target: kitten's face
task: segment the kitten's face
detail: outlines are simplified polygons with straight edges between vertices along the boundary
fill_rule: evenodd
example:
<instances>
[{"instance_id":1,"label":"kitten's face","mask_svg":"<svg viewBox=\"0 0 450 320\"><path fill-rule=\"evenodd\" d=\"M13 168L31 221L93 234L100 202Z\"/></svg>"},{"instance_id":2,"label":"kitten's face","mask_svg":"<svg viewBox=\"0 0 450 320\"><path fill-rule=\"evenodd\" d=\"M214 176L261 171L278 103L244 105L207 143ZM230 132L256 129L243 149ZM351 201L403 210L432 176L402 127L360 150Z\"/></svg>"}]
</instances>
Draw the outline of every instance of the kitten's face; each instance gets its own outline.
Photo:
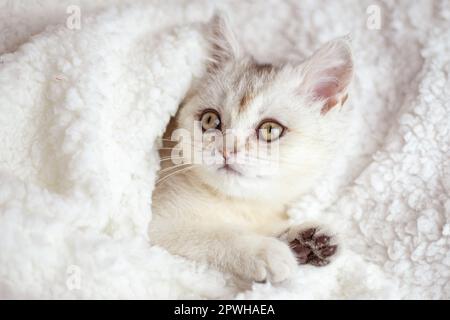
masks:
<instances>
[{"instance_id":1,"label":"kitten's face","mask_svg":"<svg viewBox=\"0 0 450 320\"><path fill-rule=\"evenodd\" d=\"M316 178L320 176L335 154L337 133L342 131L343 120L334 106L341 104L346 96L346 88L350 80L351 57L345 44L340 47L329 45L324 50L333 50L329 53L319 51L314 57L299 66L275 66L258 64L251 58L243 55L223 22L219 20L215 22L213 62L208 68L208 72L193 96L188 99L178 114L177 121L178 127L189 131L194 151L201 151L202 158L191 171L205 183L226 195L253 198L282 198L286 200L309 189ZM314 64L323 67L322 63L329 61L330 65L323 70L314 69ZM340 54L330 61L330 54Z\"/></svg>"}]
</instances>

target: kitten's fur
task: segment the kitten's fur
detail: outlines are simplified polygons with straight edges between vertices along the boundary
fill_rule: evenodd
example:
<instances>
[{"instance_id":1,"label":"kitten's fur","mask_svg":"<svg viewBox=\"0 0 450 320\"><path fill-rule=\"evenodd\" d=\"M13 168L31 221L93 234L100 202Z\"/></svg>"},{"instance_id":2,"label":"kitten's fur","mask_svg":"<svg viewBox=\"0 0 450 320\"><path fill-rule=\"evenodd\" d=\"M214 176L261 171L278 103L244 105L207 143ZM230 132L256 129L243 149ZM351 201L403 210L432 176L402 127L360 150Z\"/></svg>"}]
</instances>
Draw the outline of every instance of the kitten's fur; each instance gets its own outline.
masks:
<instances>
[{"instance_id":1,"label":"kitten's fur","mask_svg":"<svg viewBox=\"0 0 450 320\"><path fill-rule=\"evenodd\" d=\"M150 225L150 238L152 243L164 247L171 252L198 261L206 262L222 270L252 281L268 281L278 282L287 279L297 267L296 256L287 244L277 238L286 232L288 242L293 240L304 227L300 226L290 226L285 207L309 189L324 174L338 151L346 124L347 112L342 106L347 98L347 88L351 80L353 69L351 52L346 40L336 40L325 45L307 60L299 65L286 64L275 66L258 64L254 59L243 52L231 31L223 19L215 17L209 25L210 56L204 78L195 86L180 109L173 124L175 128L184 128L192 132L194 124L202 110L209 108L217 110L220 114L224 128L253 129L263 119L275 119L287 128L286 134L279 139L279 160L276 172L248 164L234 166L243 174L239 175L218 169L220 165L207 165L195 166L171 176L156 186L153 197L153 219ZM244 144L251 148L257 141L256 135L238 137L237 156L245 155ZM221 155L222 143L213 146ZM273 165L270 154L266 159L269 164L268 169ZM165 136L170 137L171 128Z\"/></svg>"}]
</instances>

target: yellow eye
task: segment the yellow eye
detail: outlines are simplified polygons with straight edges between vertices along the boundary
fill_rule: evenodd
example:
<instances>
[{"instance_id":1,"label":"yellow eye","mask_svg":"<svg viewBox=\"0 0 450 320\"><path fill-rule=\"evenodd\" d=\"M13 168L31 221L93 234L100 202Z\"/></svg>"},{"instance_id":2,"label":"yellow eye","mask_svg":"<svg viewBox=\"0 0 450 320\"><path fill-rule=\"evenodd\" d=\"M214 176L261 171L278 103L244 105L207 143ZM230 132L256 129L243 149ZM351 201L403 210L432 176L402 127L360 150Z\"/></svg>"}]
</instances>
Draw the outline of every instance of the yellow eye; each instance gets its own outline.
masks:
<instances>
[{"instance_id":1,"label":"yellow eye","mask_svg":"<svg viewBox=\"0 0 450 320\"><path fill-rule=\"evenodd\" d=\"M205 131L212 129L216 129L220 127L221 121L219 115L216 111L212 110L207 110L202 113L200 120L202 126L202 130Z\"/></svg>"},{"instance_id":2,"label":"yellow eye","mask_svg":"<svg viewBox=\"0 0 450 320\"><path fill-rule=\"evenodd\" d=\"M267 142L271 142L276 140L280 138L283 133L285 129L283 126L276 122L271 120L267 121L266 121L259 125L258 130L257 128L258 137L263 140Z\"/></svg>"}]
</instances>

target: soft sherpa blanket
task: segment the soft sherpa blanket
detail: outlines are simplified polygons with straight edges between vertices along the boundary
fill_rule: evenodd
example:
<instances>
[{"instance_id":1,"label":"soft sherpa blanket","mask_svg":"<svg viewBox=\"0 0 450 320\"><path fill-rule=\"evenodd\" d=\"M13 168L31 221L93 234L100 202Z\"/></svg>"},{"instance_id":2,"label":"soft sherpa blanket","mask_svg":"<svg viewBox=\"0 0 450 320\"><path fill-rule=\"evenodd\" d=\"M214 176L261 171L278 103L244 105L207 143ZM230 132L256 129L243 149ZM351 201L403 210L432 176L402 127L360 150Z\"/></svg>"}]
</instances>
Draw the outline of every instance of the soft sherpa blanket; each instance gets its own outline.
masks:
<instances>
[{"instance_id":1,"label":"soft sherpa blanket","mask_svg":"<svg viewBox=\"0 0 450 320\"><path fill-rule=\"evenodd\" d=\"M26 8L27 1L3 0L0 4L1 51L0 62L0 298L392 298L450 298L450 5L447 0L397 1L235 1L215 3L204 1L145 1L128 4L124 1L69 1L79 5L82 15L80 29L69 29L65 22L67 1L39 1ZM256 284L246 289L235 287L225 275L148 245L147 226L151 219L151 194L158 164L155 143L188 88L193 77L199 75L204 48L197 23L206 22L217 7L231 17L245 47L261 60L305 57L325 41L350 33L353 39L356 73L351 102L355 112L347 145L335 164L335 174L298 202L291 212L293 219L319 221L330 226L340 234L342 252L332 265L322 268L300 267L292 281L278 285ZM372 24L378 9L381 14L381 25ZM32 18L43 16L48 11L50 16L44 20Z\"/></svg>"}]
</instances>

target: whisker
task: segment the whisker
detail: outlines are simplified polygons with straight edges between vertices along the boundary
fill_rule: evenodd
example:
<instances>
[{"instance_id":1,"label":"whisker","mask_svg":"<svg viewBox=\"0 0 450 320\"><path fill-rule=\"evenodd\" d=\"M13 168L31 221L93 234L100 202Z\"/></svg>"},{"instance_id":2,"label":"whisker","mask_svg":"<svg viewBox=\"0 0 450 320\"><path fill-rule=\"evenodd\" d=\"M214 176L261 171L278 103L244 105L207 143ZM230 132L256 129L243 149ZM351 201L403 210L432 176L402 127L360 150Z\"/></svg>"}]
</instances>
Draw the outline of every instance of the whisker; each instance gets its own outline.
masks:
<instances>
[{"instance_id":1,"label":"whisker","mask_svg":"<svg viewBox=\"0 0 450 320\"><path fill-rule=\"evenodd\" d=\"M160 140L170 142L175 142L180 143L184 141L180 140L182 141L178 140L169 139L162 138L158 140Z\"/></svg>"},{"instance_id":2,"label":"whisker","mask_svg":"<svg viewBox=\"0 0 450 320\"><path fill-rule=\"evenodd\" d=\"M178 151L189 150L189 148L194 151L201 151L205 149L201 148L201 147L196 148L193 146L186 145L188 146L184 147L170 147L158 148L158 150L176 150ZM208 151L209 150L205 150L206 151Z\"/></svg>"},{"instance_id":3,"label":"whisker","mask_svg":"<svg viewBox=\"0 0 450 320\"><path fill-rule=\"evenodd\" d=\"M211 142L205 141L192 141L186 142L188 141L183 142L171 140L167 140L166 142L170 142L177 143L177 145L194 147L195 148L202 149L203 144L204 145L207 146L211 144ZM167 148L174 148L172 147L163 147L161 148L158 149Z\"/></svg>"},{"instance_id":4,"label":"whisker","mask_svg":"<svg viewBox=\"0 0 450 320\"><path fill-rule=\"evenodd\" d=\"M171 157L164 157L160 158L159 162L160 160L160 162L170 160L182 160L186 158L182 157L173 157L169 156Z\"/></svg>"},{"instance_id":5,"label":"whisker","mask_svg":"<svg viewBox=\"0 0 450 320\"><path fill-rule=\"evenodd\" d=\"M169 147L161 147L163 148L158 148L158 150L179 150L177 149L182 150L181 148Z\"/></svg>"},{"instance_id":6,"label":"whisker","mask_svg":"<svg viewBox=\"0 0 450 320\"><path fill-rule=\"evenodd\" d=\"M155 182L155 184L159 184L165 181L174 175L183 172L187 171L195 167L196 166L192 165L191 166L181 169L178 170L163 177L159 179Z\"/></svg>"},{"instance_id":7,"label":"whisker","mask_svg":"<svg viewBox=\"0 0 450 320\"><path fill-rule=\"evenodd\" d=\"M168 139L164 138L159 138L161 139L157 139L162 141L177 142L181 142L177 140Z\"/></svg>"},{"instance_id":8,"label":"whisker","mask_svg":"<svg viewBox=\"0 0 450 320\"><path fill-rule=\"evenodd\" d=\"M158 150L171 150L182 151L190 148L191 152L195 152L206 151L207 154L210 150L205 150L204 147L208 147L215 142L203 141L205 142L193 141L178 141L167 139L161 139L168 142L177 143L177 146L169 147L162 147ZM254 156L246 156L245 161L255 161L250 164L256 165L257 162L262 162L269 165L275 163L281 163L287 165L294 166L298 166L297 162L287 160L278 158L279 159L266 159L257 155L261 153L267 153L263 151L258 153ZM291 148L296 148L300 146L296 145L298 144L282 142L287 146ZM324 142L322 139L321 143L323 144ZM312 136L307 138L312 139ZM314 139L318 141L320 139Z\"/></svg>"},{"instance_id":9,"label":"whisker","mask_svg":"<svg viewBox=\"0 0 450 320\"><path fill-rule=\"evenodd\" d=\"M260 164L260 163L269 165L275 163L282 163L288 165L296 166L299 164L296 162L294 162L281 159L280 158L276 159L269 159L256 156L249 156L247 155L241 160L248 164L255 164L253 165ZM180 160L184 159L189 160L185 158L187 157L182 156L178 157L169 156L167 157L162 157L160 158L160 162L170 160L170 159L175 160ZM168 149L177 150L181 150L183 149L179 149L169 148ZM185 163L183 164L187 164L189 163ZM193 155L190 156L194 157Z\"/></svg>"},{"instance_id":10,"label":"whisker","mask_svg":"<svg viewBox=\"0 0 450 320\"><path fill-rule=\"evenodd\" d=\"M163 169L159 171L158 170L158 175L161 175L163 173L170 172L172 170L185 166L190 165L188 166L193 166L193 164L187 163L182 163L184 164L179 164Z\"/></svg>"}]
</instances>

